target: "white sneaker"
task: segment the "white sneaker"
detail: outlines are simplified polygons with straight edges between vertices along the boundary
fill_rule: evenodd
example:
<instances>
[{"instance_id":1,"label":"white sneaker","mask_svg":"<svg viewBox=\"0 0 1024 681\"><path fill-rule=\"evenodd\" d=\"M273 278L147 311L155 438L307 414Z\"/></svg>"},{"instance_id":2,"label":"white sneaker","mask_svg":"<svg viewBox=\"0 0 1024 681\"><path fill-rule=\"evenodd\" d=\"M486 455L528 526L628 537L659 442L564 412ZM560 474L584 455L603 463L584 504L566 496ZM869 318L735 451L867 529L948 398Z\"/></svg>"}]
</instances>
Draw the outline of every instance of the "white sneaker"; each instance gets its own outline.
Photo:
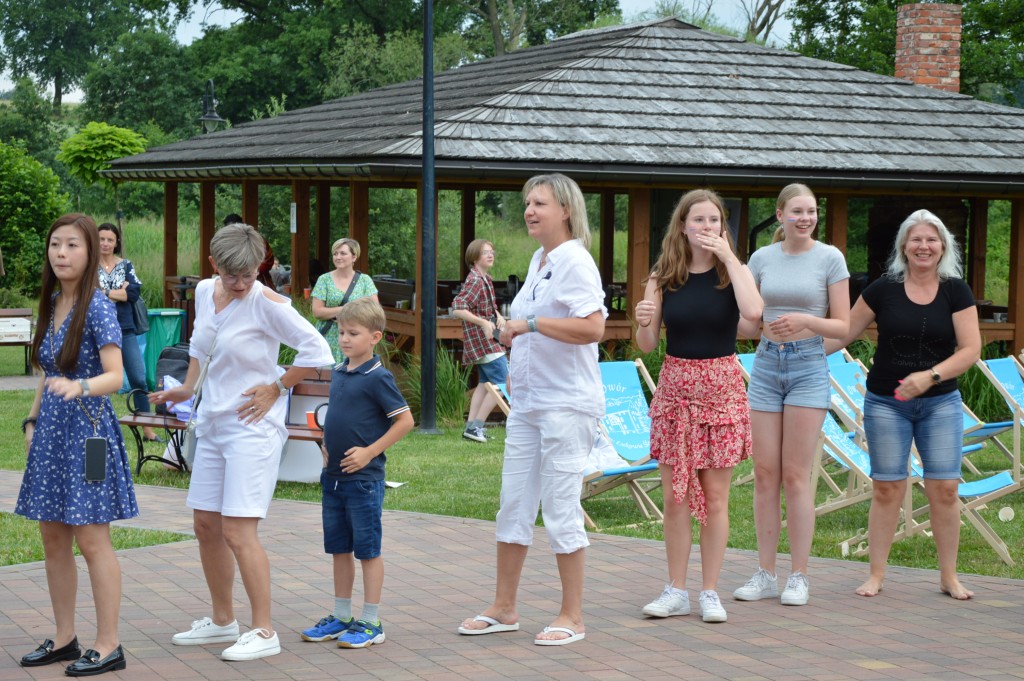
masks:
<instances>
[{"instance_id":1,"label":"white sneaker","mask_svg":"<svg viewBox=\"0 0 1024 681\"><path fill-rule=\"evenodd\" d=\"M807 576L800 572L794 572L788 578L786 587L782 593L780 602L784 605L802 606L807 604L809 599L809 584Z\"/></svg>"},{"instance_id":2,"label":"white sneaker","mask_svg":"<svg viewBox=\"0 0 1024 681\"><path fill-rule=\"evenodd\" d=\"M716 591L710 590L705 590L700 592L699 599L703 622L727 622L727 614L722 604Z\"/></svg>"},{"instance_id":3,"label":"white sneaker","mask_svg":"<svg viewBox=\"0 0 1024 681\"><path fill-rule=\"evenodd\" d=\"M735 590L733 594L734 599L744 601L753 601L765 598L773 598L778 596L777 577L760 567L759 569L745 585Z\"/></svg>"},{"instance_id":4,"label":"white sneaker","mask_svg":"<svg viewBox=\"0 0 1024 681\"><path fill-rule=\"evenodd\" d=\"M674 589L671 585L666 585L661 595L642 609L642 613L646 616L664 618L672 616L688 615L690 611L690 606L688 594L685 590Z\"/></svg>"},{"instance_id":5,"label":"white sneaker","mask_svg":"<svg viewBox=\"0 0 1024 681\"><path fill-rule=\"evenodd\" d=\"M265 629L260 628L246 632L239 637L236 643L221 653L221 658L225 660L236 661L252 660L279 654L281 650L278 636L276 632L268 637L261 636L259 633L272 634Z\"/></svg>"},{"instance_id":6,"label":"white sneaker","mask_svg":"<svg viewBox=\"0 0 1024 681\"><path fill-rule=\"evenodd\" d=\"M171 640L174 645L201 645L215 643L235 642L239 636L239 627L237 621L232 621L229 625L215 625L210 617L205 617L192 622L190 630L173 635Z\"/></svg>"}]
</instances>

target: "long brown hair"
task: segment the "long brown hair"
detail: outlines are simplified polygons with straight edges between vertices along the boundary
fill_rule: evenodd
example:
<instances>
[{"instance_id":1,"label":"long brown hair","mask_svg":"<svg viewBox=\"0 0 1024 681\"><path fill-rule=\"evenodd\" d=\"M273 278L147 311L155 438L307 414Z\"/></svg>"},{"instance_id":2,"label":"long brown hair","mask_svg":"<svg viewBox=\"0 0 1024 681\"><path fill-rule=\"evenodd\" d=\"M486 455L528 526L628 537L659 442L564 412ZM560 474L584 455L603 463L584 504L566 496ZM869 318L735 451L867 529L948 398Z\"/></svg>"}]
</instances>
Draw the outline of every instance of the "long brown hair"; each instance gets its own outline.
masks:
<instances>
[{"instance_id":1,"label":"long brown hair","mask_svg":"<svg viewBox=\"0 0 1024 681\"><path fill-rule=\"evenodd\" d=\"M685 234L684 225L690 210L696 203L711 202L720 211L722 235L728 242L732 251L736 251L728 228L724 203L719 195L711 189L696 189L684 194L679 201L673 213L662 242L661 253L653 268L650 276L655 279L659 289L677 290L687 282L692 256L692 251ZM720 282L716 288L722 289L728 286L730 282L726 266L717 257L713 255L714 265Z\"/></svg>"},{"instance_id":2,"label":"long brown hair","mask_svg":"<svg viewBox=\"0 0 1024 681\"><path fill-rule=\"evenodd\" d=\"M42 272L42 286L39 303L39 316L31 347L31 362L39 369L39 351L44 338L50 327L54 309L54 291L60 285L49 259L49 244L53 233L60 227L72 225L82 233L88 253L86 266L78 285L73 304L72 315L67 332L58 355L54 360L61 373L69 374L75 371L78 365L80 349L88 308L98 284L99 248L98 231L95 221L85 214L66 214L57 219L50 228L45 241L47 251Z\"/></svg>"}]
</instances>

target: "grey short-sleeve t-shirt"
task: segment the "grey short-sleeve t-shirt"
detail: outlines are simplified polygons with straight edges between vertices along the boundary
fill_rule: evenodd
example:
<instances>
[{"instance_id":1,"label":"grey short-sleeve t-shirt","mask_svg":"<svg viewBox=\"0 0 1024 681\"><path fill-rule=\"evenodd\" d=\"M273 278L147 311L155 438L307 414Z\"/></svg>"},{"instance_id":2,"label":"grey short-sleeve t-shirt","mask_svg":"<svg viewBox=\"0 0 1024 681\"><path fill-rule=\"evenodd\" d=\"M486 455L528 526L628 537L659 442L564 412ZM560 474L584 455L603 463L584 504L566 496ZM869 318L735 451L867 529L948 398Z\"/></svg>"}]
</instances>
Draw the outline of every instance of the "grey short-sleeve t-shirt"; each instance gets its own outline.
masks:
<instances>
[{"instance_id":1,"label":"grey short-sleeve t-shirt","mask_svg":"<svg viewBox=\"0 0 1024 681\"><path fill-rule=\"evenodd\" d=\"M796 255L787 254L782 248L782 241L759 249L750 256L748 265L755 279L764 303L763 319L767 324L788 313L805 313L822 318L827 317L829 304L828 287L850 277L843 253L833 246L815 241L811 249Z\"/></svg>"}]
</instances>

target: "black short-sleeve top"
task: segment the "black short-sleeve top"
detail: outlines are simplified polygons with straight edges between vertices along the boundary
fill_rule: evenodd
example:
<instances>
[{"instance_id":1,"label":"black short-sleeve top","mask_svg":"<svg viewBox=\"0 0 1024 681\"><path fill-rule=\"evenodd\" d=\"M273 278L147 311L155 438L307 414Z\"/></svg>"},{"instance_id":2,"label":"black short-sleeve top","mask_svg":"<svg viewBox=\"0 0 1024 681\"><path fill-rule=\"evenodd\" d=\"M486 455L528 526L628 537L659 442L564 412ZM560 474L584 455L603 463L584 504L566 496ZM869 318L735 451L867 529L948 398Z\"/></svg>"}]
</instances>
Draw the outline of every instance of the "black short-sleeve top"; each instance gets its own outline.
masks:
<instances>
[{"instance_id":1,"label":"black short-sleeve top","mask_svg":"<svg viewBox=\"0 0 1024 681\"><path fill-rule=\"evenodd\" d=\"M683 359L711 359L735 354L739 311L732 285L719 289L719 277L716 269L712 268L706 272L689 275L685 284L676 290L662 289L662 316L666 328L667 344L666 351L668 355Z\"/></svg>"}]
</instances>

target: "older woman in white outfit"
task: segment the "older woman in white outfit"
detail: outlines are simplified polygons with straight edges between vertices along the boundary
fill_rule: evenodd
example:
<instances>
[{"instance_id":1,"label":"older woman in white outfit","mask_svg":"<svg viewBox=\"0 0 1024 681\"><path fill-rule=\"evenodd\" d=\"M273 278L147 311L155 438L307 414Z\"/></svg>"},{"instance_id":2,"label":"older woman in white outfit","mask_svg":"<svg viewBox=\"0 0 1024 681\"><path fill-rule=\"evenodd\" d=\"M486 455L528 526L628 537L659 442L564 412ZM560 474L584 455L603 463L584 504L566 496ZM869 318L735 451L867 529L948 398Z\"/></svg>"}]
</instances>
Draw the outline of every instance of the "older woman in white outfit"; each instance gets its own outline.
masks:
<instances>
[{"instance_id":1,"label":"older woman in white outfit","mask_svg":"<svg viewBox=\"0 0 1024 681\"><path fill-rule=\"evenodd\" d=\"M264 238L249 225L235 224L222 227L211 240L211 261L219 277L200 282L196 290L196 319L190 347L191 362L184 386L151 394L152 402L181 402L192 396L203 364L208 365L197 420L197 444L187 503L194 511L194 525L212 605L211 616L194 621L190 630L172 636L175 645L234 643L220 654L224 660L250 660L280 653L279 639L271 624L270 564L257 534L259 520L266 516L275 487L281 452L288 435L285 424L288 389L334 360L326 341L283 297L257 282L257 270L265 255ZM252 610L251 630L241 634L233 610L232 594L236 561ZM278 377L277 358L281 343L298 350L291 368Z\"/></svg>"},{"instance_id":2,"label":"older woman in white outfit","mask_svg":"<svg viewBox=\"0 0 1024 681\"><path fill-rule=\"evenodd\" d=\"M537 645L564 645L585 638L582 606L587 539L579 497L586 458L592 446L598 420L604 414L603 392L598 363L598 342L602 339L607 315L599 273L588 251L590 233L582 194L576 183L561 174L532 177L523 188L527 232L542 245L533 256L525 282L511 306L511 318L502 329L501 342L512 347L510 381L512 410L507 423L500 507L497 517L497 583L494 603L478 616L462 622L458 633L472 635L518 630L517 591L540 505L551 546L555 553L562 587L561 609L554 621L534 638Z\"/></svg>"}]
</instances>

